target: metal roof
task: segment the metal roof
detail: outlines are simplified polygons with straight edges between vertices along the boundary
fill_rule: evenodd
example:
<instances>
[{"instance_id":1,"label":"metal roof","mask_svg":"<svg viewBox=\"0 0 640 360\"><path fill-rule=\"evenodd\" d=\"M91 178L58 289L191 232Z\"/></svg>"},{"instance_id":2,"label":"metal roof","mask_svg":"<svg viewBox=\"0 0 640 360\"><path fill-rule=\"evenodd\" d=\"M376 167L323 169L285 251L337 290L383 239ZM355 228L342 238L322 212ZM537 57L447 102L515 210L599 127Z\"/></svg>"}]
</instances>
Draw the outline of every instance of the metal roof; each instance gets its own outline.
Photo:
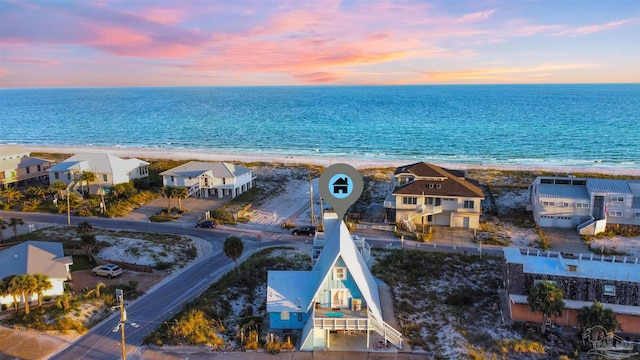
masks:
<instances>
[{"instance_id":1,"label":"metal roof","mask_svg":"<svg viewBox=\"0 0 640 360\"><path fill-rule=\"evenodd\" d=\"M537 193L542 197L564 199L568 199L583 200L590 201L590 196L586 186L580 185L564 185L542 184L537 185Z\"/></svg>"},{"instance_id":2,"label":"metal roof","mask_svg":"<svg viewBox=\"0 0 640 360\"><path fill-rule=\"evenodd\" d=\"M251 171L251 169L246 167L225 162L210 162L192 161L160 173L161 176L186 176L197 177L207 172L211 171L214 177L219 178L231 178L240 176Z\"/></svg>"},{"instance_id":3,"label":"metal roof","mask_svg":"<svg viewBox=\"0 0 640 360\"><path fill-rule=\"evenodd\" d=\"M608 179L588 178L586 185L590 193L621 193L632 194L628 181L624 180Z\"/></svg>"},{"instance_id":4,"label":"metal roof","mask_svg":"<svg viewBox=\"0 0 640 360\"><path fill-rule=\"evenodd\" d=\"M97 153L87 153L83 154L77 154L51 167L48 171L54 171L65 172L70 170L89 171L97 173L110 174L114 173L117 171L123 171L127 172L144 165L149 165L148 162L135 158L127 159L123 159L114 155Z\"/></svg>"},{"instance_id":5,"label":"metal roof","mask_svg":"<svg viewBox=\"0 0 640 360\"><path fill-rule=\"evenodd\" d=\"M591 278L616 281L640 282L640 264L632 263L624 263L608 261L601 261L601 257L596 255L592 259L584 257L581 259L564 259L560 254L556 257L529 255L523 255L519 248L504 248L504 254L505 260L509 263L516 263L523 264L524 273L551 275L579 278ZM568 271L567 262L577 265L576 271Z\"/></svg>"}]
</instances>

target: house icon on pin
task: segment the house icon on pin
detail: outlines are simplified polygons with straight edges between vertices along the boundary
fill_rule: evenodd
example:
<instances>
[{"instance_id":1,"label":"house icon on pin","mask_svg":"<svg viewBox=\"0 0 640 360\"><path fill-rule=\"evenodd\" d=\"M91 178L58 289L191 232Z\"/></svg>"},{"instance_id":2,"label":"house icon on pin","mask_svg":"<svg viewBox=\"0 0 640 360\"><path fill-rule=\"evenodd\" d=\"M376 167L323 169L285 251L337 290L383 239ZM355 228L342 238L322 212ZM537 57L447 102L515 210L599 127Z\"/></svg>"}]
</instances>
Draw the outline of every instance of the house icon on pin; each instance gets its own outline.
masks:
<instances>
[{"instance_id":1,"label":"house icon on pin","mask_svg":"<svg viewBox=\"0 0 640 360\"><path fill-rule=\"evenodd\" d=\"M332 184L333 186L333 194L337 194L341 193L346 194L348 193L348 177L343 177L345 178L339 178Z\"/></svg>"}]
</instances>

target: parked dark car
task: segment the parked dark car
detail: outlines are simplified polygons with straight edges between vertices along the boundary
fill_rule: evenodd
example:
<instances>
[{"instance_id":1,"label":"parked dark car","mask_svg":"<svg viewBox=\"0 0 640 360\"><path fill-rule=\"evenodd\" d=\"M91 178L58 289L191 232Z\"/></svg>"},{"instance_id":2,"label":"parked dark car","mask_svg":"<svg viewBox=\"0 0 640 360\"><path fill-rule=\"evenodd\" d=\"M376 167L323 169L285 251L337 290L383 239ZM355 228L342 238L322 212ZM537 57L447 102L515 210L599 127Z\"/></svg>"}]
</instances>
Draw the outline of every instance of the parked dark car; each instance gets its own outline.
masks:
<instances>
[{"instance_id":1,"label":"parked dark car","mask_svg":"<svg viewBox=\"0 0 640 360\"><path fill-rule=\"evenodd\" d=\"M204 220L196 224L196 228L204 228L215 229L217 226L216 222L209 220Z\"/></svg>"},{"instance_id":2,"label":"parked dark car","mask_svg":"<svg viewBox=\"0 0 640 360\"><path fill-rule=\"evenodd\" d=\"M305 235L312 236L316 233L316 228L312 226L300 226L302 227L298 227L291 229L291 233L294 235Z\"/></svg>"}]
</instances>

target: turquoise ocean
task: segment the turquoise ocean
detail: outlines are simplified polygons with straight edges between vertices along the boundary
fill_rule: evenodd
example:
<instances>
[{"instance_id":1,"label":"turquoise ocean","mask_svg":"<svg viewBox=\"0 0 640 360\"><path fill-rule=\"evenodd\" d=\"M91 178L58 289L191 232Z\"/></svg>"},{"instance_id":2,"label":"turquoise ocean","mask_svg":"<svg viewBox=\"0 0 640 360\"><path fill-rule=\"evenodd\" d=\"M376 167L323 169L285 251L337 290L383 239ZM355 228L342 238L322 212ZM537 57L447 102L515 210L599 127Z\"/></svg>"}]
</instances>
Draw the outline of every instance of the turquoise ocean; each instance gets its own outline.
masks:
<instances>
[{"instance_id":1,"label":"turquoise ocean","mask_svg":"<svg viewBox=\"0 0 640 360\"><path fill-rule=\"evenodd\" d=\"M448 163L640 168L640 84L568 84L562 85L348 86L272 87L195 87L0 89L0 144L68 146L104 146L156 148L162 151L191 150L230 153L290 155L387 160L427 161Z\"/></svg>"}]
</instances>

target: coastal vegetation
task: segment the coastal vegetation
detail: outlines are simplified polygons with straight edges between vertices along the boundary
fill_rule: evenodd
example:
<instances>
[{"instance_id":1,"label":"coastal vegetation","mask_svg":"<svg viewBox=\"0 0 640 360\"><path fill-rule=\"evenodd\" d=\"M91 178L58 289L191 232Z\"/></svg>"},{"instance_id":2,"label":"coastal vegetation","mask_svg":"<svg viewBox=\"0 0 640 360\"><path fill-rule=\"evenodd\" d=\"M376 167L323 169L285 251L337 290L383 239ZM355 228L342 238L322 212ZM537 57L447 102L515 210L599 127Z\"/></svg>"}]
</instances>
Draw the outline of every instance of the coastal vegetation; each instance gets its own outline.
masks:
<instances>
[{"instance_id":1,"label":"coastal vegetation","mask_svg":"<svg viewBox=\"0 0 640 360\"><path fill-rule=\"evenodd\" d=\"M230 271L195 299L183 307L181 311L148 336L144 343L159 345L178 345L199 344L200 328L199 323L215 324L215 334L209 333L209 343L214 345L214 349L223 346L215 339L223 337L225 346L246 349L255 349L266 346L274 340L267 337L267 329L264 324L266 313L266 295L267 271L272 270L310 270L311 259L295 248L279 247L266 249L256 252L239 266L239 271ZM270 344L271 349L283 349L296 340L283 338L275 341L278 345ZM176 329L180 325L179 335L176 337ZM192 333L185 333L183 329L191 329ZM184 327L185 321L190 324Z\"/></svg>"}]
</instances>

